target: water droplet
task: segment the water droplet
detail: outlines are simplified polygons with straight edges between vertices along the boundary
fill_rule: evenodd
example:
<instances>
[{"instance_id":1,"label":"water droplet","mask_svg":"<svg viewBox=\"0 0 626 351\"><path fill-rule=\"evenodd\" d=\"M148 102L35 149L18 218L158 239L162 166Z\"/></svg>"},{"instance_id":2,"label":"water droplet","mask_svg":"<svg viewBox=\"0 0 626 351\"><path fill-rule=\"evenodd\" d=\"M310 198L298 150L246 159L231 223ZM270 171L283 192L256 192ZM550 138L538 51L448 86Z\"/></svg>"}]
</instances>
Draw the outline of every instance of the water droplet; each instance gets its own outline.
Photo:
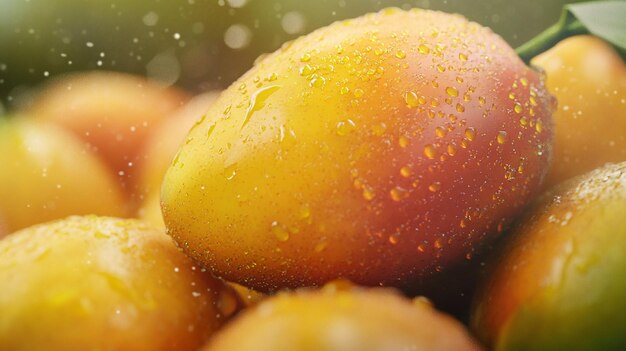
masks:
<instances>
[{"instance_id":1,"label":"water droplet","mask_svg":"<svg viewBox=\"0 0 626 351\"><path fill-rule=\"evenodd\" d=\"M413 108L417 107L419 104L419 100L417 95L415 92L409 91L410 92L405 92L405 101L408 107Z\"/></svg>"},{"instance_id":2,"label":"water droplet","mask_svg":"<svg viewBox=\"0 0 626 351\"><path fill-rule=\"evenodd\" d=\"M301 62L308 62L310 61L312 57L311 54L307 53L306 53L302 55L300 59Z\"/></svg>"},{"instance_id":3,"label":"water droplet","mask_svg":"<svg viewBox=\"0 0 626 351\"><path fill-rule=\"evenodd\" d=\"M457 112L461 113L465 112L465 108L462 104L458 103L457 102L456 108Z\"/></svg>"},{"instance_id":4,"label":"water droplet","mask_svg":"<svg viewBox=\"0 0 626 351\"><path fill-rule=\"evenodd\" d=\"M523 87L524 85L524 87L528 86L528 82L529 83L527 79L523 77L523 78L520 79L520 81Z\"/></svg>"},{"instance_id":5,"label":"water droplet","mask_svg":"<svg viewBox=\"0 0 626 351\"><path fill-rule=\"evenodd\" d=\"M295 133L292 128L287 128L283 125L282 124L279 128L279 142L284 150L290 149L292 147L296 144L296 138L297 140Z\"/></svg>"},{"instance_id":6,"label":"water droplet","mask_svg":"<svg viewBox=\"0 0 626 351\"><path fill-rule=\"evenodd\" d=\"M371 127L371 130L374 135L378 136L382 136L385 132L387 128L387 125L383 122L380 123Z\"/></svg>"},{"instance_id":7,"label":"water droplet","mask_svg":"<svg viewBox=\"0 0 626 351\"><path fill-rule=\"evenodd\" d=\"M362 89L358 88L356 88L353 93L356 98L359 98L363 96L364 95L364 91Z\"/></svg>"},{"instance_id":8,"label":"water droplet","mask_svg":"<svg viewBox=\"0 0 626 351\"><path fill-rule=\"evenodd\" d=\"M431 144L429 144L425 146L423 151L424 155L430 159L434 159L436 156L436 151L435 147Z\"/></svg>"},{"instance_id":9,"label":"water droplet","mask_svg":"<svg viewBox=\"0 0 626 351\"><path fill-rule=\"evenodd\" d=\"M284 242L288 240L289 238L289 232L286 227L277 221L273 221L271 225L271 230L273 234L279 241Z\"/></svg>"},{"instance_id":10,"label":"water droplet","mask_svg":"<svg viewBox=\"0 0 626 351\"><path fill-rule=\"evenodd\" d=\"M483 105L487 102L486 101L485 97L481 96L479 96L478 101L479 99L479 104L482 105Z\"/></svg>"},{"instance_id":11,"label":"water droplet","mask_svg":"<svg viewBox=\"0 0 626 351\"><path fill-rule=\"evenodd\" d=\"M340 89L340 94L343 95L347 94L348 92L349 94L350 89L348 87L344 86Z\"/></svg>"},{"instance_id":12,"label":"water droplet","mask_svg":"<svg viewBox=\"0 0 626 351\"><path fill-rule=\"evenodd\" d=\"M440 190L441 186L440 182L435 182L428 186L429 191L434 192L436 192Z\"/></svg>"},{"instance_id":13,"label":"water droplet","mask_svg":"<svg viewBox=\"0 0 626 351\"><path fill-rule=\"evenodd\" d=\"M515 103L514 107L514 111L519 114L520 113L524 110L523 109L521 105L522 104L516 103Z\"/></svg>"},{"instance_id":14,"label":"water droplet","mask_svg":"<svg viewBox=\"0 0 626 351\"><path fill-rule=\"evenodd\" d=\"M390 190L389 194L392 200L397 202L402 201L402 200L407 198L410 194L408 190L398 186L397 186Z\"/></svg>"},{"instance_id":15,"label":"water droplet","mask_svg":"<svg viewBox=\"0 0 626 351\"><path fill-rule=\"evenodd\" d=\"M439 126L435 128L435 135L440 138L442 138L446 136L447 132L448 131L444 128L440 126Z\"/></svg>"},{"instance_id":16,"label":"water droplet","mask_svg":"<svg viewBox=\"0 0 626 351\"><path fill-rule=\"evenodd\" d=\"M372 188L366 185L364 185L362 191L362 195L365 200L369 201L373 200L373 199L375 196L374 192Z\"/></svg>"},{"instance_id":17,"label":"water droplet","mask_svg":"<svg viewBox=\"0 0 626 351\"><path fill-rule=\"evenodd\" d=\"M522 127L526 127L528 124L528 120L525 116L521 116L519 120L519 122Z\"/></svg>"},{"instance_id":18,"label":"water droplet","mask_svg":"<svg viewBox=\"0 0 626 351\"><path fill-rule=\"evenodd\" d=\"M446 68L442 65L437 65L437 68L438 72L442 73L445 72Z\"/></svg>"},{"instance_id":19,"label":"water droplet","mask_svg":"<svg viewBox=\"0 0 626 351\"><path fill-rule=\"evenodd\" d=\"M425 245L423 244L419 244L416 249L417 249L417 251L421 253L425 252Z\"/></svg>"},{"instance_id":20,"label":"water droplet","mask_svg":"<svg viewBox=\"0 0 626 351\"><path fill-rule=\"evenodd\" d=\"M398 140L398 143L401 148L406 148L409 144L409 139L405 136L400 136Z\"/></svg>"},{"instance_id":21,"label":"water droplet","mask_svg":"<svg viewBox=\"0 0 626 351\"><path fill-rule=\"evenodd\" d=\"M300 75L303 76L308 76L314 73L314 70L310 65L306 64L300 68Z\"/></svg>"},{"instance_id":22,"label":"water droplet","mask_svg":"<svg viewBox=\"0 0 626 351\"><path fill-rule=\"evenodd\" d=\"M539 133L541 133L543 129L543 124L541 120L537 120L535 126L535 130Z\"/></svg>"},{"instance_id":23,"label":"water droplet","mask_svg":"<svg viewBox=\"0 0 626 351\"><path fill-rule=\"evenodd\" d=\"M406 53L402 50L398 50L395 55L398 59L404 59L406 57Z\"/></svg>"},{"instance_id":24,"label":"water droplet","mask_svg":"<svg viewBox=\"0 0 626 351\"><path fill-rule=\"evenodd\" d=\"M325 250L328 245L328 242L326 241L321 241L315 245L314 250L317 253L319 253Z\"/></svg>"},{"instance_id":25,"label":"water droplet","mask_svg":"<svg viewBox=\"0 0 626 351\"><path fill-rule=\"evenodd\" d=\"M470 127L466 129L464 134L466 139L469 141L473 141L475 138L475 129L471 127Z\"/></svg>"},{"instance_id":26,"label":"water droplet","mask_svg":"<svg viewBox=\"0 0 626 351\"><path fill-rule=\"evenodd\" d=\"M467 55L463 53L459 53L459 59L462 61L466 61L468 60L468 56Z\"/></svg>"},{"instance_id":27,"label":"water droplet","mask_svg":"<svg viewBox=\"0 0 626 351\"><path fill-rule=\"evenodd\" d=\"M254 113L259 111L265 107L267 99L278 90L281 88L277 85L271 85L266 87L265 87L258 90L253 94L250 100L250 104L248 108L242 126L242 130L247 124L251 118Z\"/></svg>"},{"instance_id":28,"label":"water droplet","mask_svg":"<svg viewBox=\"0 0 626 351\"><path fill-rule=\"evenodd\" d=\"M456 147L452 144L448 144L447 147L447 151L448 155L453 156L456 154Z\"/></svg>"},{"instance_id":29,"label":"water droplet","mask_svg":"<svg viewBox=\"0 0 626 351\"><path fill-rule=\"evenodd\" d=\"M420 44L418 47L418 52L421 54L428 54L430 52L430 48L424 44Z\"/></svg>"},{"instance_id":30,"label":"water droplet","mask_svg":"<svg viewBox=\"0 0 626 351\"><path fill-rule=\"evenodd\" d=\"M356 127L355 123L352 120L348 119L347 120L338 122L336 126L336 131L337 135L342 136L348 135L349 134L353 131L354 131Z\"/></svg>"},{"instance_id":31,"label":"water droplet","mask_svg":"<svg viewBox=\"0 0 626 351\"><path fill-rule=\"evenodd\" d=\"M390 242L393 246L394 245L398 243L398 234L397 233L390 235L388 238L389 244Z\"/></svg>"},{"instance_id":32,"label":"water droplet","mask_svg":"<svg viewBox=\"0 0 626 351\"><path fill-rule=\"evenodd\" d=\"M457 97L458 95L458 90L456 88L452 87L446 87L446 92L449 96L453 97Z\"/></svg>"},{"instance_id":33,"label":"water droplet","mask_svg":"<svg viewBox=\"0 0 626 351\"><path fill-rule=\"evenodd\" d=\"M529 99L530 104L533 106L537 106L538 104L535 97L534 96L530 96Z\"/></svg>"},{"instance_id":34,"label":"water droplet","mask_svg":"<svg viewBox=\"0 0 626 351\"><path fill-rule=\"evenodd\" d=\"M401 168L400 171L401 176L404 176L402 177L407 178L411 176L411 169L407 166L405 166Z\"/></svg>"},{"instance_id":35,"label":"water droplet","mask_svg":"<svg viewBox=\"0 0 626 351\"><path fill-rule=\"evenodd\" d=\"M325 78L321 76L316 76L318 77L313 77L310 81L310 83L309 83L311 87L320 87L324 86L326 82Z\"/></svg>"},{"instance_id":36,"label":"water droplet","mask_svg":"<svg viewBox=\"0 0 626 351\"><path fill-rule=\"evenodd\" d=\"M441 249L443 247L442 243L440 239L436 239L433 245L436 249Z\"/></svg>"},{"instance_id":37,"label":"water droplet","mask_svg":"<svg viewBox=\"0 0 626 351\"><path fill-rule=\"evenodd\" d=\"M499 131L496 137L498 144L503 144L506 142L507 134L505 131Z\"/></svg>"},{"instance_id":38,"label":"water droplet","mask_svg":"<svg viewBox=\"0 0 626 351\"><path fill-rule=\"evenodd\" d=\"M227 180L231 180L236 176L237 172L237 164L235 163L233 164L228 166L224 168L223 174L224 176Z\"/></svg>"}]
</instances>

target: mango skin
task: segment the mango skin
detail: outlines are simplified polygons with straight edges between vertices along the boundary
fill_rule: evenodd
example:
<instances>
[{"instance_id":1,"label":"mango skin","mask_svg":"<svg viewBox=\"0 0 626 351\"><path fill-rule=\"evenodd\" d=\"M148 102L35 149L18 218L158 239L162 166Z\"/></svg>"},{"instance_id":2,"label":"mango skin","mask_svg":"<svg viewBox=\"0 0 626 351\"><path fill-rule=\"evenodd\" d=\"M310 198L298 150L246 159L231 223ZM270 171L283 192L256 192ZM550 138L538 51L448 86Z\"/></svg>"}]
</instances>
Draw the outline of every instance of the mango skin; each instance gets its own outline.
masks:
<instances>
[{"instance_id":1,"label":"mango skin","mask_svg":"<svg viewBox=\"0 0 626 351\"><path fill-rule=\"evenodd\" d=\"M139 173L144 161L143 148L152 130L165 120L187 101L188 97L186 93L174 87L165 87L142 76L108 71L85 71L53 78L41 86L32 106L26 109L25 113L38 119L52 122L70 131L79 138L108 165L127 196L133 203L132 209L141 201L146 194L140 186Z\"/></svg>"},{"instance_id":2,"label":"mango skin","mask_svg":"<svg viewBox=\"0 0 626 351\"><path fill-rule=\"evenodd\" d=\"M246 310L216 336L203 351L249 350L262 351L276 350L289 351L336 351L413 350L481 350L480 346L471 338L465 329L459 322L448 316L439 312L419 299L413 302L391 290L381 289L333 288L325 287L321 290L315 291L302 290L290 293L282 293L266 299L256 306Z\"/></svg>"},{"instance_id":3,"label":"mango skin","mask_svg":"<svg viewBox=\"0 0 626 351\"><path fill-rule=\"evenodd\" d=\"M0 119L0 238L14 231L40 223L73 215L92 214L114 216L126 216L126 206L121 190L106 166L72 134L52 124L22 116L14 116L9 119Z\"/></svg>"},{"instance_id":4,"label":"mango skin","mask_svg":"<svg viewBox=\"0 0 626 351\"><path fill-rule=\"evenodd\" d=\"M621 162L626 160L626 64L612 46L601 39L590 35L585 35L565 39L548 51L534 58L531 63L544 70L546 77L546 88L558 99L558 107L553 116L555 126L554 147L554 159L544 185L545 190L572 177L586 173L609 162Z\"/></svg>"},{"instance_id":5,"label":"mango skin","mask_svg":"<svg viewBox=\"0 0 626 351\"><path fill-rule=\"evenodd\" d=\"M458 16L429 11L388 9L375 14L333 24L290 43L262 60L221 95L197 126L193 128L164 179L161 201L167 231L188 254L225 279L262 291L288 287L319 285L336 278L345 278L363 285L419 286L432 277L471 257L496 236L535 194L550 160L552 98L547 95L538 74L525 66L510 47L493 32Z\"/></svg>"},{"instance_id":6,"label":"mango skin","mask_svg":"<svg viewBox=\"0 0 626 351\"><path fill-rule=\"evenodd\" d=\"M542 197L520 222L519 226L507 237L487 265L488 272L479 287L472 315L472 325L478 337L495 350L623 350L626 346L623 329L626 324L626 282L623 278L626 274L626 227L623 222L626 211L626 162L611 164L570 180Z\"/></svg>"},{"instance_id":7,"label":"mango skin","mask_svg":"<svg viewBox=\"0 0 626 351\"><path fill-rule=\"evenodd\" d=\"M233 291L198 267L175 247L171 239L161 231L139 221L90 216L75 217L31 227L12 234L0 241L0 279L3 283L0 296L0 350L197 350L238 307L238 300Z\"/></svg>"}]
</instances>

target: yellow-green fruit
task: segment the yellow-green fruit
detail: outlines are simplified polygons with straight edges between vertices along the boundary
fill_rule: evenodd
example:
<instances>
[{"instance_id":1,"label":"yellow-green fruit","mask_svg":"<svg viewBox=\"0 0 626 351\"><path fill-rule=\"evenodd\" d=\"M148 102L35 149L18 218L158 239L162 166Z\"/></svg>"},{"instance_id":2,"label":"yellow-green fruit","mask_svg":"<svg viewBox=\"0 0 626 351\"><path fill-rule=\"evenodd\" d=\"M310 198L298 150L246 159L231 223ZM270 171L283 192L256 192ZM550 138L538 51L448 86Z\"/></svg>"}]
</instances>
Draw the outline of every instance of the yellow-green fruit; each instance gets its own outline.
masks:
<instances>
[{"instance_id":1,"label":"yellow-green fruit","mask_svg":"<svg viewBox=\"0 0 626 351\"><path fill-rule=\"evenodd\" d=\"M482 349L472 339L463 326L452 318L436 311L429 305L417 300L412 302L389 290L378 289L368 290L351 289L327 291L325 287L323 291L300 291L292 293L282 293L277 296L268 298L256 306L246 310L214 338L204 351L271 351L353 351L398 350L458 350L478 350Z\"/></svg>"},{"instance_id":2,"label":"yellow-green fruit","mask_svg":"<svg viewBox=\"0 0 626 351\"><path fill-rule=\"evenodd\" d=\"M568 181L543 197L520 222L519 226L506 239L488 266L488 274L477 294L472 323L477 335L496 350L626 350L626 336L623 329L626 323L626 228L624 216L626 212L626 163L609 165Z\"/></svg>"},{"instance_id":3,"label":"yellow-green fruit","mask_svg":"<svg viewBox=\"0 0 626 351\"><path fill-rule=\"evenodd\" d=\"M459 16L429 11L388 9L374 14L333 24L294 41L264 59L220 95L203 120L194 127L166 175L162 190L163 214L168 231L186 252L226 279L260 290L318 284L340 277L365 285L413 286L472 257L511 220L536 192L549 161L551 135L550 100L536 72L525 66L512 49L492 31Z\"/></svg>"},{"instance_id":4,"label":"yellow-green fruit","mask_svg":"<svg viewBox=\"0 0 626 351\"><path fill-rule=\"evenodd\" d=\"M558 99L558 108L554 115L555 130L554 145L554 161L547 177L545 187L549 187L569 178L592 170L609 162L619 162L626 161L626 65L623 60L611 45L596 37L590 36L577 36L563 40L552 49L532 59L532 63L545 71L547 88Z\"/></svg>"},{"instance_id":5,"label":"yellow-green fruit","mask_svg":"<svg viewBox=\"0 0 626 351\"><path fill-rule=\"evenodd\" d=\"M105 165L71 134L49 123L17 116L7 120L0 119L0 236L36 224L73 215L91 214L117 216L125 216L125 204L119 187Z\"/></svg>"},{"instance_id":6,"label":"yellow-green fruit","mask_svg":"<svg viewBox=\"0 0 626 351\"><path fill-rule=\"evenodd\" d=\"M197 350L237 307L237 298L230 289L198 267L176 247L169 237L160 231L138 221L89 216L71 218L28 228L8 236L0 241L0 345L2 350Z\"/></svg>"}]
</instances>

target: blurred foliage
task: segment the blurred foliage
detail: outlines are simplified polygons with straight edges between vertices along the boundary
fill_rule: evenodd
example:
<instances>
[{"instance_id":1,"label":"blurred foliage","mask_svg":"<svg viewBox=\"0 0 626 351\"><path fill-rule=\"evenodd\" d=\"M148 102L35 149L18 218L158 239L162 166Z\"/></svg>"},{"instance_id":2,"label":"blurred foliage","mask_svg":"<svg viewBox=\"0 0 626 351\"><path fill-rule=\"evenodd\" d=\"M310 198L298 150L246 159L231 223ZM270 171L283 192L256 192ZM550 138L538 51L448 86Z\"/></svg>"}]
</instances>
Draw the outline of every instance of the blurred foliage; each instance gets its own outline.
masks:
<instances>
[{"instance_id":1,"label":"blurred foliage","mask_svg":"<svg viewBox=\"0 0 626 351\"><path fill-rule=\"evenodd\" d=\"M428 8L463 14L470 19L492 28L514 47L533 37L558 19L562 4L573 1L555 0L548 1L540 0L517 1L513 0L416 0L412 1L382 0L176 0L4 0L0 13L0 99L9 108L28 102L30 88L35 87L46 79L65 72L98 69L114 70L145 75L169 84L176 84L194 92L226 86L246 71L260 54L273 51L284 42L340 19L350 18L391 6ZM225 45L225 35L233 25L238 25L230 34L235 35L235 46L243 45L238 50ZM245 38L237 37L237 31L249 34L249 44L245 45Z\"/></svg>"}]
</instances>

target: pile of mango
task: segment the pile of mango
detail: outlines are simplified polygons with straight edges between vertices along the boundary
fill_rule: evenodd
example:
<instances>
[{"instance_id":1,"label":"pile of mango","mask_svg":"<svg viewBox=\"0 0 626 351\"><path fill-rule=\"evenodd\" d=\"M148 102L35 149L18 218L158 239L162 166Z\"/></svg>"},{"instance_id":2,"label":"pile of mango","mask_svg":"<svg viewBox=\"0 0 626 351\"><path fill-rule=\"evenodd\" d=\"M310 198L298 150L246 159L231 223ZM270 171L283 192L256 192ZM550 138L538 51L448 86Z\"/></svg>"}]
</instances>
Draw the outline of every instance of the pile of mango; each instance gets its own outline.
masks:
<instances>
[{"instance_id":1,"label":"pile of mango","mask_svg":"<svg viewBox=\"0 0 626 351\"><path fill-rule=\"evenodd\" d=\"M94 70L50 78L29 104L0 119L0 350L620 350L626 348L626 229L623 216L626 212L626 65L616 50L603 40L586 34L565 39L527 64L494 31L457 15L420 9L404 10L390 8L318 29L257 60L254 66L225 90L195 94L130 74Z\"/></svg>"}]
</instances>

